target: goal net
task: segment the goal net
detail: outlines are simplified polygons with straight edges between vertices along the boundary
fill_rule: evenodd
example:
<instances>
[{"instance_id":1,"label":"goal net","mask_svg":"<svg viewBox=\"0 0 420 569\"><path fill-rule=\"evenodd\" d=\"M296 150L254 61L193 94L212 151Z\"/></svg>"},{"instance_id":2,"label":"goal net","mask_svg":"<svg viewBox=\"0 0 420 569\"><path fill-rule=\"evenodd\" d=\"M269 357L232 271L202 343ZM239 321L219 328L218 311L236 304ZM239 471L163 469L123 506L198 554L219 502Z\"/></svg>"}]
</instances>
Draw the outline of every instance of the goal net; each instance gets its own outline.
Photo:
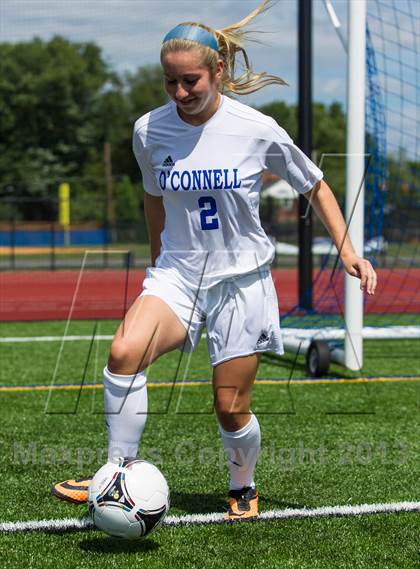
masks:
<instances>
[{"instance_id":1,"label":"goal net","mask_svg":"<svg viewBox=\"0 0 420 569\"><path fill-rule=\"evenodd\" d=\"M377 270L380 284L374 298L365 297L363 338L420 338L420 329L416 324L420 310L420 224L419 143L420 129L418 108L419 102L419 55L420 3L409 0L370 0L367 4L366 51L365 148L364 254ZM313 283L314 313L302 315L297 307L282 315L282 322L287 344L294 352L297 346L303 353L313 338L329 340L333 348L337 348L345 333L344 274L338 262L336 248L327 244L320 258L320 267L316 270Z\"/></svg>"}]
</instances>

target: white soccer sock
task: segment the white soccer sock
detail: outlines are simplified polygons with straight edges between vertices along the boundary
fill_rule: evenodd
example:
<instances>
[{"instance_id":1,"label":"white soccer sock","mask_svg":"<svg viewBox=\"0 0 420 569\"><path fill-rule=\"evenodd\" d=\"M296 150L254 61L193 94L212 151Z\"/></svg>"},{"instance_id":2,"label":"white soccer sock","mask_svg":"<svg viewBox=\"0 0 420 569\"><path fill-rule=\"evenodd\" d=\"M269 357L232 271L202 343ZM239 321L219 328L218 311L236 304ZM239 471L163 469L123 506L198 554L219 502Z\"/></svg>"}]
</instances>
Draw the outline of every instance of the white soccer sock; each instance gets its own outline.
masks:
<instances>
[{"instance_id":1,"label":"white soccer sock","mask_svg":"<svg viewBox=\"0 0 420 569\"><path fill-rule=\"evenodd\" d=\"M120 456L136 456L139 444L147 419L147 394L146 377L143 372L132 375L123 375L111 373L106 366L104 372L104 395L105 417L108 430L108 461L116 462Z\"/></svg>"},{"instance_id":2,"label":"white soccer sock","mask_svg":"<svg viewBox=\"0 0 420 569\"><path fill-rule=\"evenodd\" d=\"M219 428L227 457L230 474L230 490L236 490L248 486L255 486L253 475L260 451L261 441L261 436L259 424L256 416L252 414L249 423L237 431L232 432L226 431L219 425Z\"/></svg>"}]
</instances>

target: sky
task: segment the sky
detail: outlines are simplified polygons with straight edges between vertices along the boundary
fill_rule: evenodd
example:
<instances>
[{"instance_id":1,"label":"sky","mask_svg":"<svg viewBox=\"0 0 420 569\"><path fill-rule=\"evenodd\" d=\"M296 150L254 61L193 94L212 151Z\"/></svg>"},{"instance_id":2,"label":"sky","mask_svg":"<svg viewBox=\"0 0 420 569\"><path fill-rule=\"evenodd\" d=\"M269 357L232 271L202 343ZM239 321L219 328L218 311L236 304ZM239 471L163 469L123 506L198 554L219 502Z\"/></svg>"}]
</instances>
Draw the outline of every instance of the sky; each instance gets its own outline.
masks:
<instances>
[{"instance_id":1,"label":"sky","mask_svg":"<svg viewBox=\"0 0 420 569\"><path fill-rule=\"evenodd\" d=\"M214 28L220 28L242 19L258 5L257 0L0 0L0 42L26 41L36 36L46 40L57 34L75 41L93 41L101 46L104 58L119 72L135 71L139 66L158 63L161 41L167 31L182 21L200 21ZM251 27L265 33L257 36L263 44L249 43L249 54L255 71L267 71L281 77L287 81L288 87L268 87L255 94L240 99L246 104L260 105L276 99L294 104L297 100L297 0L277 0L269 11L259 16ZM323 0L313 0L313 71L313 96L315 100L329 103L335 100L345 102L346 54L329 19ZM334 6L346 33L347 0L333 0Z\"/></svg>"}]
</instances>

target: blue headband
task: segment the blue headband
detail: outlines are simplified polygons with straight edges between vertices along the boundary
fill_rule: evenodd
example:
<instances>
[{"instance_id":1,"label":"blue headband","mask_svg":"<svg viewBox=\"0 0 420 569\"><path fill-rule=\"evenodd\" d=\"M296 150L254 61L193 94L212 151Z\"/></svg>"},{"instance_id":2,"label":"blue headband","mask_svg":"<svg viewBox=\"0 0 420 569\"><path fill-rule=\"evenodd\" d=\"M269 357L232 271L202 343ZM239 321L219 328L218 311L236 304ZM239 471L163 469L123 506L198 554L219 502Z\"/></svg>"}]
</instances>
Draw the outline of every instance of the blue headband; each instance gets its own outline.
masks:
<instances>
[{"instance_id":1,"label":"blue headband","mask_svg":"<svg viewBox=\"0 0 420 569\"><path fill-rule=\"evenodd\" d=\"M218 44L216 39L210 32L203 28L199 26L183 25L179 25L174 28L168 32L163 41L163 43L175 38L188 39L209 47L214 50L218 52Z\"/></svg>"}]
</instances>

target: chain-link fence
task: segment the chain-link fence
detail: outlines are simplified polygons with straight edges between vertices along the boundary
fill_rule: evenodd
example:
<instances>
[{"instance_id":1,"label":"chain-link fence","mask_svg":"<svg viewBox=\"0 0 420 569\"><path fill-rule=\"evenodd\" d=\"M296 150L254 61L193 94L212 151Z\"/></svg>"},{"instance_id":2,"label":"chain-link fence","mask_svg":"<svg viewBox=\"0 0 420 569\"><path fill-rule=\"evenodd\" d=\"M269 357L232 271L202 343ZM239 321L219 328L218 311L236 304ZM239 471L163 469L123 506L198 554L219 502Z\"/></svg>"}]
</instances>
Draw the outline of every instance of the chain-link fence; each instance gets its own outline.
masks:
<instances>
[{"instance_id":1,"label":"chain-link fence","mask_svg":"<svg viewBox=\"0 0 420 569\"><path fill-rule=\"evenodd\" d=\"M21 195L9 191L3 193L0 202L0 266L1 270L75 268L80 266L87 250L89 254L85 261L87 265L97 268L104 267L121 266L121 256L109 255L109 251L131 251L130 260L132 264L143 266L148 263L149 253L147 230L140 198L129 200L117 195L110 206L109 201L97 192L73 192L68 208L69 219L66 224L60 223L60 201L58 197L50 195L39 196ZM124 216L124 206L128 209Z\"/></svg>"}]
</instances>

